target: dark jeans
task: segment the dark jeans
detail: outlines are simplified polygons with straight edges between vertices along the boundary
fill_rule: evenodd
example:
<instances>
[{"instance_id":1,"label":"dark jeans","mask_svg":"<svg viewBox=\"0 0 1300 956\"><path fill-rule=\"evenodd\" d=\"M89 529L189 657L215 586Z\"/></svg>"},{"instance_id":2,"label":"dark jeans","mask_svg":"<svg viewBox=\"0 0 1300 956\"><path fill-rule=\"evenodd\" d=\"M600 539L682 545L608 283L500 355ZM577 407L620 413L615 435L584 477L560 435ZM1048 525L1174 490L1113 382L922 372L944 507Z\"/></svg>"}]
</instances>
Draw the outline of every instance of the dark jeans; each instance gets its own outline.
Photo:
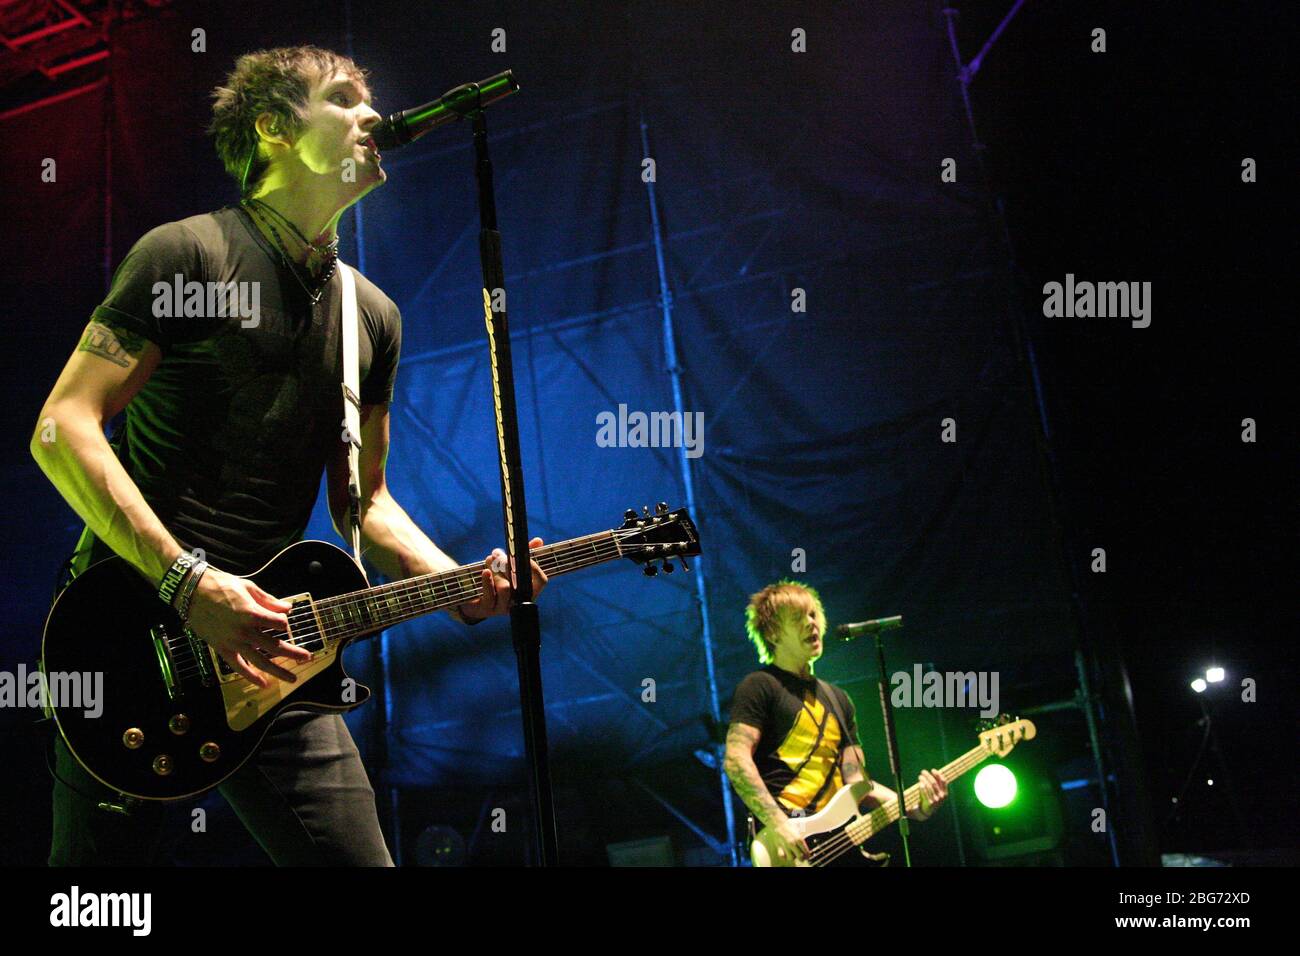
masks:
<instances>
[{"instance_id":1,"label":"dark jeans","mask_svg":"<svg viewBox=\"0 0 1300 956\"><path fill-rule=\"evenodd\" d=\"M342 716L297 711L277 717L260 750L218 789L248 830L278 866L393 866L379 826L374 793ZM97 808L101 799L121 803L113 792L94 780L77 763L60 737L56 742L56 769L76 790L56 778L53 786L54 830L49 862L51 866L113 866L166 864L167 827L189 826L191 817L167 814L168 806L154 801L139 801L128 816Z\"/></svg>"}]
</instances>

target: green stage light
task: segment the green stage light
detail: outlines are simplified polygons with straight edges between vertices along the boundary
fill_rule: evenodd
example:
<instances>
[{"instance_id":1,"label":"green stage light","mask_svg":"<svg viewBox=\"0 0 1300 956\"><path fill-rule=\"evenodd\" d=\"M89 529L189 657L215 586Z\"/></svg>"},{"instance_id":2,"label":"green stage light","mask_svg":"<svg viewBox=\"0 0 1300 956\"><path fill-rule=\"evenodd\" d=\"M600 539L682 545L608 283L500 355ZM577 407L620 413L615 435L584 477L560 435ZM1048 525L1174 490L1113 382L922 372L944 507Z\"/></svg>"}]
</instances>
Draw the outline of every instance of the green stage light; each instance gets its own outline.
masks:
<instances>
[{"instance_id":1,"label":"green stage light","mask_svg":"<svg viewBox=\"0 0 1300 956\"><path fill-rule=\"evenodd\" d=\"M995 764L984 767L977 773L974 783L974 789L978 800L987 808L994 809L1005 807L1011 803L1016 796L1017 784L1015 775L1005 765Z\"/></svg>"}]
</instances>

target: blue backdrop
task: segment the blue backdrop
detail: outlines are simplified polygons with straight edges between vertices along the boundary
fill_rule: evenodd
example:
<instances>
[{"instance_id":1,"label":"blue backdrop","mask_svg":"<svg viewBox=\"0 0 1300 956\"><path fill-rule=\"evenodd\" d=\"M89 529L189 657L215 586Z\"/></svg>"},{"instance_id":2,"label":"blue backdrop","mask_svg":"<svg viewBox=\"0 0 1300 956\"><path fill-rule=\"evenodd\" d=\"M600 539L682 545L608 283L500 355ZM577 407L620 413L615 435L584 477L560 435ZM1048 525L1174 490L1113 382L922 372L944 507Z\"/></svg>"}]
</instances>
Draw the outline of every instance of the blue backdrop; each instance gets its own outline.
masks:
<instances>
[{"instance_id":1,"label":"blue backdrop","mask_svg":"<svg viewBox=\"0 0 1300 956\"><path fill-rule=\"evenodd\" d=\"M690 462L705 553L701 559L721 704L756 661L742 630L747 596L778 577L795 576L820 588L832 622L903 613L908 627L890 650L892 666L999 670L1003 689L1071 677L1073 641L1035 453L1034 409L1010 336L1004 266L987 221L938 4L873 4L791 13L748 11L743 31L723 11L630 5L544 15L477 8L446 18L376 2L350 14L352 52L369 69L381 112L420 103L459 83L513 68L523 92L488 113L514 345L531 530L551 541L617 526L624 508L685 501L677 450L598 446L598 414L673 410L655 242L661 242L686 412L704 414L704 453ZM242 50L304 41L347 50L345 13L304 23L273 4L226 3L219 23L203 7L179 3L157 18L119 27L109 85L4 124L15 151L35 156L34 131L47 130L69 173L36 200L11 210L31 277L14 308L44 311L40 364L19 376L13 437L21 440L102 289L105 242L112 266L147 228L234 200L202 131L208 93ZM723 836L720 781L707 762L713 745L702 609L688 575L648 579L622 561L555 582L543 596L544 678L562 819L578 856L606 842L671 830L683 848ZM400 305L405 329L387 472L396 498L443 549L469 563L503 542L488 368L483 336L470 132L461 126L384 157L390 180L345 221L345 254ZM517 798L524 776L513 653L504 621L463 630L440 616L396 627L388 634L392 729L387 780L410 794L401 811L407 830L455 816L482 839L484 808ZM34 660L54 572L80 525L23 451L4 460L5 483L32 505L8 525L27 546L4 549L11 581L3 661ZM833 645L817 671L853 692L870 765L885 767L866 645ZM903 714L910 777L973 744L922 732L922 717ZM612 820L598 798L629 799L646 799L637 819ZM30 759L29 801L45 800L38 748L16 743ZM368 756L380 707L349 718ZM338 542L320 502L308 535ZM660 230L653 229L645 160L652 160ZM354 672L376 679L369 651L352 650ZM13 740L24 741L26 716L4 713ZM207 52L189 50L194 27L207 28ZM490 51L493 29L505 30L506 53ZM956 182L940 181L944 159L955 160ZM793 30L806 31L806 53L792 50ZM104 164L106 128L113 130L110 167ZM957 440L940 440L948 418Z\"/></svg>"}]
</instances>

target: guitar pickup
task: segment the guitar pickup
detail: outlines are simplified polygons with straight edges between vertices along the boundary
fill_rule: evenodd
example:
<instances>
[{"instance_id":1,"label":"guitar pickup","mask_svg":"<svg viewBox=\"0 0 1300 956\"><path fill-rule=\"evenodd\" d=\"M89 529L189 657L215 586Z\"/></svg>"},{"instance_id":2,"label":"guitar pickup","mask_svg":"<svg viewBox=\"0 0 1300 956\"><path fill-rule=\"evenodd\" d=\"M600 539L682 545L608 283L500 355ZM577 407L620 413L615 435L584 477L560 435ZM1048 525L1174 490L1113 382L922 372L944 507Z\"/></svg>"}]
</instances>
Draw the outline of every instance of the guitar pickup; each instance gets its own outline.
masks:
<instances>
[{"instance_id":1,"label":"guitar pickup","mask_svg":"<svg viewBox=\"0 0 1300 956\"><path fill-rule=\"evenodd\" d=\"M326 646L323 624L316 612L310 593L305 593L280 599L291 603L292 607L286 616L289 623L288 632L278 638L303 648L314 654L324 650ZM218 679L223 683L242 677L222 657L209 649L208 654L204 656L205 662L215 662ZM258 662L252 661L255 667Z\"/></svg>"},{"instance_id":2,"label":"guitar pickup","mask_svg":"<svg viewBox=\"0 0 1300 956\"><path fill-rule=\"evenodd\" d=\"M298 595L281 599L293 604L286 616L289 622L289 629L285 639L290 643L306 649L314 654L326 649L325 627L316 611L314 603L308 591ZM305 617L304 610L309 615Z\"/></svg>"},{"instance_id":3,"label":"guitar pickup","mask_svg":"<svg viewBox=\"0 0 1300 956\"><path fill-rule=\"evenodd\" d=\"M163 625L157 625L150 629L150 635L153 642L165 688L170 700L175 700L181 693L175 670L173 658L166 629Z\"/></svg>"}]
</instances>

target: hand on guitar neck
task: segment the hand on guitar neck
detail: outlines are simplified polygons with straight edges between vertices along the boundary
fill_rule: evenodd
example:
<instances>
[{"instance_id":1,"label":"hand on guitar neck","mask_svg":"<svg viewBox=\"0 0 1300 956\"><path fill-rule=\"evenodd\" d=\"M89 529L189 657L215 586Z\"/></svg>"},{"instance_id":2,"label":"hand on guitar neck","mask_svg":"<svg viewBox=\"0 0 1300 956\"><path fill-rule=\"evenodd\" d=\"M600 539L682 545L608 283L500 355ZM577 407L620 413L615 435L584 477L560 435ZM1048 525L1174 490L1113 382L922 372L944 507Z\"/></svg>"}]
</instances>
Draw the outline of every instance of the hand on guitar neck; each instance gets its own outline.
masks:
<instances>
[{"instance_id":1,"label":"hand on guitar neck","mask_svg":"<svg viewBox=\"0 0 1300 956\"><path fill-rule=\"evenodd\" d=\"M947 797L949 784L939 769L921 770L917 784L919 805L907 814L910 819L919 822L929 819ZM892 790L877 784L877 790L884 791L883 798L878 805L882 805L891 800L897 803L897 794Z\"/></svg>"},{"instance_id":2,"label":"hand on guitar neck","mask_svg":"<svg viewBox=\"0 0 1300 956\"><path fill-rule=\"evenodd\" d=\"M506 553L500 549L496 549L483 560L488 567L480 573L481 594L477 600L460 605L457 609L465 621L474 623L491 617L509 613L512 595L512 585L506 574L508 567ZM548 580L547 574L541 569L536 560L531 560L533 594L535 599L540 594ZM531 550L541 549L544 543L542 538L534 538L528 543Z\"/></svg>"}]
</instances>

